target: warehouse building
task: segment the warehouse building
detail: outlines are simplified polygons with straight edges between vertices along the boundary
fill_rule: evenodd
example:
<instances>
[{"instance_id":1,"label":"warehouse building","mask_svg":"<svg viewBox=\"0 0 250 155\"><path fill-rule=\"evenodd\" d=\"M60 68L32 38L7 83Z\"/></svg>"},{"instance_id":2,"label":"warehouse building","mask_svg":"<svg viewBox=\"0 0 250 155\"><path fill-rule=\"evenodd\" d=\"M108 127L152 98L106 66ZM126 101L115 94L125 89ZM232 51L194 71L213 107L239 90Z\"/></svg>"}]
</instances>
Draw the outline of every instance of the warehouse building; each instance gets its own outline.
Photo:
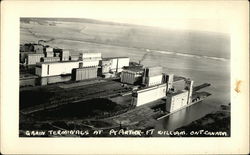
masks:
<instances>
[{"instance_id":1,"label":"warehouse building","mask_svg":"<svg viewBox=\"0 0 250 155\"><path fill-rule=\"evenodd\" d=\"M53 48L48 46L46 46L45 49L44 53L45 52L52 52L53 54Z\"/></svg>"},{"instance_id":2,"label":"warehouse building","mask_svg":"<svg viewBox=\"0 0 250 155\"><path fill-rule=\"evenodd\" d=\"M144 69L143 82L144 85L148 87L151 86L157 85L162 83L163 82L162 67L157 66L155 67L148 67Z\"/></svg>"},{"instance_id":3,"label":"warehouse building","mask_svg":"<svg viewBox=\"0 0 250 155\"><path fill-rule=\"evenodd\" d=\"M72 55L68 58L72 61L78 61L79 60L79 56L77 55Z\"/></svg>"},{"instance_id":4,"label":"warehouse building","mask_svg":"<svg viewBox=\"0 0 250 155\"><path fill-rule=\"evenodd\" d=\"M27 60L28 54L35 54L32 52L21 52L19 56L20 56L20 63L27 64Z\"/></svg>"},{"instance_id":5,"label":"warehouse building","mask_svg":"<svg viewBox=\"0 0 250 155\"><path fill-rule=\"evenodd\" d=\"M56 62L60 61L60 57L42 57L41 60L41 62Z\"/></svg>"},{"instance_id":6,"label":"warehouse building","mask_svg":"<svg viewBox=\"0 0 250 155\"><path fill-rule=\"evenodd\" d=\"M169 91L173 89L174 74L169 74L163 73L163 83L167 83L167 91Z\"/></svg>"},{"instance_id":7,"label":"warehouse building","mask_svg":"<svg viewBox=\"0 0 250 155\"><path fill-rule=\"evenodd\" d=\"M43 53L44 50L44 46L39 44L34 44L33 46L35 54L36 53Z\"/></svg>"},{"instance_id":8,"label":"warehouse building","mask_svg":"<svg viewBox=\"0 0 250 155\"><path fill-rule=\"evenodd\" d=\"M29 43L29 44L20 45L20 63L29 64L27 65L32 65L36 64L33 62L37 62L35 59L40 59L36 57L39 57L39 53L40 54L43 54L43 49L44 49L43 45L37 44L33 44ZM38 54L38 55L30 55L32 54ZM28 58L28 54L29 56L29 61ZM38 61L38 63L39 62L41 61Z\"/></svg>"},{"instance_id":9,"label":"warehouse building","mask_svg":"<svg viewBox=\"0 0 250 155\"><path fill-rule=\"evenodd\" d=\"M63 49L57 48L53 48L53 50L54 56L59 57L61 52L63 51Z\"/></svg>"},{"instance_id":10,"label":"warehouse building","mask_svg":"<svg viewBox=\"0 0 250 155\"><path fill-rule=\"evenodd\" d=\"M101 69L102 75L105 74L109 73L111 70L111 60L109 59L102 59L101 64Z\"/></svg>"},{"instance_id":11,"label":"warehouse building","mask_svg":"<svg viewBox=\"0 0 250 155\"><path fill-rule=\"evenodd\" d=\"M160 84L162 83L162 74L159 74L161 75L157 75L148 77L145 78L144 84L148 87Z\"/></svg>"},{"instance_id":12,"label":"warehouse building","mask_svg":"<svg viewBox=\"0 0 250 155\"><path fill-rule=\"evenodd\" d=\"M166 106L166 111L169 112L173 112L179 110L184 107L188 104L188 98L189 92L186 90L180 90L176 92L172 92L168 94L167 93Z\"/></svg>"},{"instance_id":13,"label":"warehouse building","mask_svg":"<svg viewBox=\"0 0 250 155\"><path fill-rule=\"evenodd\" d=\"M44 54L40 53L33 53L31 54L30 52L28 55L27 53L27 57L26 60L27 58L26 64L29 65L34 65L38 62L40 62L42 57L44 57Z\"/></svg>"},{"instance_id":14,"label":"warehouse building","mask_svg":"<svg viewBox=\"0 0 250 155\"><path fill-rule=\"evenodd\" d=\"M44 52L46 58L47 57L53 57L54 55L54 53L52 52L46 52L48 51Z\"/></svg>"},{"instance_id":15,"label":"warehouse building","mask_svg":"<svg viewBox=\"0 0 250 155\"><path fill-rule=\"evenodd\" d=\"M33 52L33 46L30 42L29 44L24 44L23 47L24 52Z\"/></svg>"},{"instance_id":16,"label":"warehouse building","mask_svg":"<svg viewBox=\"0 0 250 155\"><path fill-rule=\"evenodd\" d=\"M142 66L134 66L132 67L124 67L123 71L121 73L121 81L122 83L133 84L141 84L142 82L142 78L144 70L143 70Z\"/></svg>"},{"instance_id":17,"label":"warehouse building","mask_svg":"<svg viewBox=\"0 0 250 155\"><path fill-rule=\"evenodd\" d=\"M132 101L134 105L139 106L158 100L166 96L166 84L162 84L160 85L159 85L147 88L142 89L132 93Z\"/></svg>"},{"instance_id":18,"label":"warehouse building","mask_svg":"<svg viewBox=\"0 0 250 155\"><path fill-rule=\"evenodd\" d=\"M20 51L23 52L32 52L39 53L43 53L44 49L44 46L40 44L33 44L31 43L27 44L27 43L23 45L20 45Z\"/></svg>"},{"instance_id":19,"label":"warehouse building","mask_svg":"<svg viewBox=\"0 0 250 155\"><path fill-rule=\"evenodd\" d=\"M60 57L60 61L69 61L71 57L70 55L70 51L56 48L57 49L53 49L53 55L56 57ZM79 56L77 56L77 61L79 58Z\"/></svg>"},{"instance_id":20,"label":"warehouse building","mask_svg":"<svg viewBox=\"0 0 250 155\"><path fill-rule=\"evenodd\" d=\"M101 55L101 53L80 53L80 55L79 59L82 63L82 67L98 66L99 65L99 61L102 60Z\"/></svg>"},{"instance_id":21,"label":"warehouse building","mask_svg":"<svg viewBox=\"0 0 250 155\"><path fill-rule=\"evenodd\" d=\"M61 61L68 61L70 57L70 51L66 50L62 50L62 51L59 56L61 59Z\"/></svg>"},{"instance_id":22,"label":"warehouse building","mask_svg":"<svg viewBox=\"0 0 250 155\"><path fill-rule=\"evenodd\" d=\"M97 78L97 67L95 66L91 67L86 67L80 68L76 68L72 70L72 80L77 81L89 79Z\"/></svg>"},{"instance_id":23,"label":"warehouse building","mask_svg":"<svg viewBox=\"0 0 250 155\"><path fill-rule=\"evenodd\" d=\"M120 73L123 69L124 66L129 66L129 61L131 60L127 57L114 57L109 59L111 59L111 72L113 72Z\"/></svg>"},{"instance_id":24,"label":"warehouse building","mask_svg":"<svg viewBox=\"0 0 250 155\"><path fill-rule=\"evenodd\" d=\"M44 48L44 53L45 57L53 57L54 56L53 49L52 47L48 47L48 46Z\"/></svg>"},{"instance_id":25,"label":"warehouse building","mask_svg":"<svg viewBox=\"0 0 250 155\"><path fill-rule=\"evenodd\" d=\"M71 74L73 68L79 68L79 61L65 61L61 62L45 62L37 63L36 68L36 75L41 76L39 77L44 77L53 76L62 75Z\"/></svg>"},{"instance_id":26,"label":"warehouse building","mask_svg":"<svg viewBox=\"0 0 250 155\"><path fill-rule=\"evenodd\" d=\"M116 73L120 73L123 69L124 66L129 66L129 61L131 60L127 57L110 57L106 58L103 58L104 61L110 61L111 65L110 63L110 67L107 67L111 69L110 70L109 72Z\"/></svg>"}]
</instances>

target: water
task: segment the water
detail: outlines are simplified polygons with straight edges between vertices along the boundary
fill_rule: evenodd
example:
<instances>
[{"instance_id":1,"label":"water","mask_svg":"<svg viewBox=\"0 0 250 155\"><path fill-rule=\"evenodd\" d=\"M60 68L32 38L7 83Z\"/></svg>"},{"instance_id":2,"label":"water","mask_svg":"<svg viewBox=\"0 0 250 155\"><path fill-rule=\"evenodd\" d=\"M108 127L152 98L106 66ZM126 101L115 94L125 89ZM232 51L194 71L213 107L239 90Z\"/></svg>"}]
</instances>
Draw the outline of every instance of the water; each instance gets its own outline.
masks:
<instances>
[{"instance_id":1,"label":"water","mask_svg":"<svg viewBox=\"0 0 250 155\"><path fill-rule=\"evenodd\" d=\"M208 59L204 57L199 58L195 57L184 56L164 54L158 53L152 53L144 62L145 65L160 65L164 67L164 71L166 72L191 78L194 82L194 85L199 85L206 82L211 83L210 87L200 90L202 91L206 91L212 94L212 96L210 96L202 102L195 104L187 108L181 110L163 119L158 121L156 125L156 129L174 130L177 128L187 125L193 121L199 119L207 114L218 110L221 104L228 104L230 101L230 60Z\"/></svg>"}]
</instances>

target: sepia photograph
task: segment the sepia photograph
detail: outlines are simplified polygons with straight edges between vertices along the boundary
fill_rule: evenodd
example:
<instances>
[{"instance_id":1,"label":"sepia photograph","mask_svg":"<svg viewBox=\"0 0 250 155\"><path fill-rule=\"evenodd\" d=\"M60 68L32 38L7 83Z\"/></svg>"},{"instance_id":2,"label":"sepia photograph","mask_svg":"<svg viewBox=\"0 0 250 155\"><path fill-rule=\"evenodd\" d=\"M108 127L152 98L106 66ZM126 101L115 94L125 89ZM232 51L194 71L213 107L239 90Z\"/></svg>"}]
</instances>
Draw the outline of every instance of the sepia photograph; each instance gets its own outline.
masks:
<instances>
[{"instance_id":1,"label":"sepia photograph","mask_svg":"<svg viewBox=\"0 0 250 155\"><path fill-rule=\"evenodd\" d=\"M249 12L248 3L243 1L132 1L3 1L1 5L1 81L0 138L1 142L0 153L5 154L233 154L243 154L249 152Z\"/></svg>"},{"instance_id":2,"label":"sepia photograph","mask_svg":"<svg viewBox=\"0 0 250 155\"><path fill-rule=\"evenodd\" d=\"M180 29L171 29L163 25L161 27L130 23L80 18L20 18L20 74L19 105L20 109L19 126L19 136L24 137L126 137L230 137L230 36L226 31L221 31L219 26L208 32L205 27L199 29ZM198 22L212 22L210 21L194 21Z\"/></svg>"}]
</instances>

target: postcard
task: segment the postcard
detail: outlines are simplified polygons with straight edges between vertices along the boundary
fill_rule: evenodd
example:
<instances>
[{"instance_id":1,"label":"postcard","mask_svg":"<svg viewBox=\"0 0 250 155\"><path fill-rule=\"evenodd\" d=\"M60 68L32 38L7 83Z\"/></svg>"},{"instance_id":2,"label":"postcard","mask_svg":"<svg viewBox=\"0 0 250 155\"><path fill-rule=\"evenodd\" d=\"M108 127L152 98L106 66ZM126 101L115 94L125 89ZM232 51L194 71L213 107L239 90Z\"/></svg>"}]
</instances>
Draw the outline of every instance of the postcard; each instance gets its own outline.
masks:
<instances>
[{"instance_id":1,"label":"postcard","mask_svg":"<svg viewBox=\"0 0 250 155\"><path fill-rule=\"evenodd\" d=\"M249 149L249 115L248 40L248 3L243 1L235 2L218 1L214 2L202 1L122 1L118 2L112 1L55 1L51 2L27 1L5 1L2 3L1 38L1 148L3 153L48 154L60 153L79 154L143 154L230 153L247 153Z\"/></svg>"}]
</instances>

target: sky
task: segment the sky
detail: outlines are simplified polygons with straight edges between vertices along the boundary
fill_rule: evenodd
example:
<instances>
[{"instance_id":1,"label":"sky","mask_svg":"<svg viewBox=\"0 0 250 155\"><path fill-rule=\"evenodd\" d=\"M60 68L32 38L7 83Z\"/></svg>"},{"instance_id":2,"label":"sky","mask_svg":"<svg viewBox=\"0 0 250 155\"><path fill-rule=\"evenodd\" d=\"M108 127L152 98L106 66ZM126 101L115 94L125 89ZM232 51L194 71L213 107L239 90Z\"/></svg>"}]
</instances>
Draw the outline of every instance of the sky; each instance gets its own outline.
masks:
<instances>
[{"instance_id":1,"label":"sky","mask_svg":"<svg viewBox=\"0 0 250 155\"><path fill-rule=\"evenodd\" d=\"M233 19L242 20L235 17L241 17L243 18L241 10L247 10L244 6L235 2L213 1L149 1L143 1L145 2L137 1L130 2L122 1L118 2L112 1L104 2L100 1L92 2L82 2L80 3L75 1L69 2L65 1L60 3L60 5L50 3L50 5L45 5L47 4L37 2L35 7L29 3L25 5L20 3L20 8L25 7L30 12L34 12L34 14L26 13L22 13L28 17L44 17L85 18L122 23L160 27L170 29L178 29L191 30L208 31L225 33L229 33L232 28L231 24L237 24L237 22L231 20ZM45 11L37 11L37 6L42 10L47 10Z\"/></svg>"},{"instance_id":2,"label":"sky","mask_svg":"<svg viewBox=\"0 0 250 155\"><path fill-rule=\"evenodd\" d=\"M215 19L184 19L164 18L112 18L107 18L103 19L104 18L98 20L112 21L110 22L123 23L140 25L151 26L169 29L178 30L196 30L213 32L228 33L229 33L230 29L230 28L226 21L225 20Z\"/></svg>"}]
</instances>

